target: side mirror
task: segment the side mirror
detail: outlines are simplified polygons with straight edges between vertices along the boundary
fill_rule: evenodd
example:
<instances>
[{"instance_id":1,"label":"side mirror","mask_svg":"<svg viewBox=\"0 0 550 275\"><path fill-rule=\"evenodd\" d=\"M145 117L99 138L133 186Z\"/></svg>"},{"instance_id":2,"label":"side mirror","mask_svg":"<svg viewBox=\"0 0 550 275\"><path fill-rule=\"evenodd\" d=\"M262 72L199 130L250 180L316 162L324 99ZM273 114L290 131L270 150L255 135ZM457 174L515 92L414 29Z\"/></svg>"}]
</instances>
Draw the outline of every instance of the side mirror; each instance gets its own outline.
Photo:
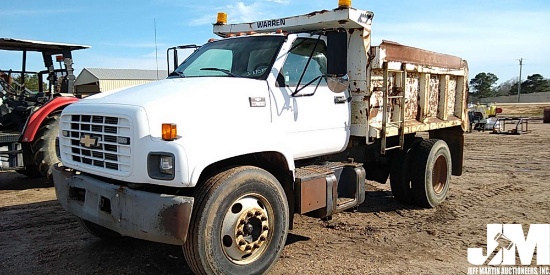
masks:
<instances>
[{"instance_id":1,"label":"side mirror","mask_svg":"<svg viewBox=\"0 0 550 275\"><path fill-rule=\"evenodd\" d=\"M327 76L343 76L347 74L347 52L348 48L347 43L347 32L344 30L333 31L327 32Z\"/></svg>"},{"instance_id":2,"label":"side mirror","mask_svg":"<svg viewBox=\"0 0 550 275\"><path fill-rule=\"evenodd\" d=\"M342 76L327 76L327 83L330 90L335 93L341 93L347 90L350 82L347 74L346 74Z\"/></svg>"}]
</instances>

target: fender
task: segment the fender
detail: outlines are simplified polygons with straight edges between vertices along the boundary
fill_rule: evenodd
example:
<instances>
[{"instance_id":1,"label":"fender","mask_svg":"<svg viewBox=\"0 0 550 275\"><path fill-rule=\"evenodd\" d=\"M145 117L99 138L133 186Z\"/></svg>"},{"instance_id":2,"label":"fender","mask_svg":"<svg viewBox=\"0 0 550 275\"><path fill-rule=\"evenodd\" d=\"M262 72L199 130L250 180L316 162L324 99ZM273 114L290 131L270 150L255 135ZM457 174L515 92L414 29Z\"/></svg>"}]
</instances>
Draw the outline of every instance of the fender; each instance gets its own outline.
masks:
<instances>
[{"instance_id":1,"label":"fender","mask_svg":"<svg viewBox=\"0 0 550 275\"><path fill-rule=\"evenodd\" d=\"M34 141L36 133L42 123L46 118L50 114L55 111L63 108L66 106L79 100L78 98L74 97L65 97L61 96L53 99L41 107L30 116L23 131L22 137L20 142L30 142Z\"/></svg>"}]
</instances>

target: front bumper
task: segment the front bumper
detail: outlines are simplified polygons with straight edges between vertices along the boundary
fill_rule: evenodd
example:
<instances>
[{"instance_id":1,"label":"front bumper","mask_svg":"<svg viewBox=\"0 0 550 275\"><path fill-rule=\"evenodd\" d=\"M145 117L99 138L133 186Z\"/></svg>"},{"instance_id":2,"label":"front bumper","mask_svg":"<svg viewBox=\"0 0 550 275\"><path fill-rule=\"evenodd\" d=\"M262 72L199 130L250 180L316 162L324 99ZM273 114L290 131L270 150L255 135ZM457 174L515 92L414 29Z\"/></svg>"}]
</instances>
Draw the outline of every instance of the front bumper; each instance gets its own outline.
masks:
<instances>
[{"instance_id":1,"label":"front bumper","mask_svg":"<svg viewBox=\"0 0 550 275\"><path fill-rule=\"evenodd\" d=\"M65 167L56 165L53 170L53 177L57 198L63 208L78 217L112 230L122 235L156 242L180 245L185 242L187 235L194 199L193 197L159 194L136 190L127 187L110 184L92 177L69 170Z\"/></svg>"}]
</instances>

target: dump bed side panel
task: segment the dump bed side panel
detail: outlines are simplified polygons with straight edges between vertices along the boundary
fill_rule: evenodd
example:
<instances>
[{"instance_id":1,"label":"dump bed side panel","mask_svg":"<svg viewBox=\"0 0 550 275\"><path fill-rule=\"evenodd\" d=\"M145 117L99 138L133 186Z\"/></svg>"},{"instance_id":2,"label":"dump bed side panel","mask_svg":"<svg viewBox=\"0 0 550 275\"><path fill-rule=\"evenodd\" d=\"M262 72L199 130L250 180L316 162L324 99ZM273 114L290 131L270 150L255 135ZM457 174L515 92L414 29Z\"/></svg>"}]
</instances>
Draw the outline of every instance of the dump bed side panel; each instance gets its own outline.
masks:
<instances>
[{"instance_id":1,"label":"dump bed side panel","mask_svg":"<svg viewBox=\"0 0 550 275\"><path fill-rule=\"evenodd\" d=\"M370 53L372 57L370 75L370 84L369 91L361 100L368 102L367 110L353 108L352 123L366 123L367 133L360 136L367 136L371 138L380 138L384 127L388 137L398 135L399 127L403 127L405 134L451 127L456 126L462 126L463 130L467 129L466 105L467 95L467 63L460 58L384 41L380 46L372 47ZM386 70L387 88L384 84L384 74ZM386 106L384 98L387 89L388 95ZM383 115L387 112L385 122ZM405 112L400 112L403 107ZM357 136L358 132L352 133ZM405 79L402 74L406 74Z\"/></svg>"}]
</instances>

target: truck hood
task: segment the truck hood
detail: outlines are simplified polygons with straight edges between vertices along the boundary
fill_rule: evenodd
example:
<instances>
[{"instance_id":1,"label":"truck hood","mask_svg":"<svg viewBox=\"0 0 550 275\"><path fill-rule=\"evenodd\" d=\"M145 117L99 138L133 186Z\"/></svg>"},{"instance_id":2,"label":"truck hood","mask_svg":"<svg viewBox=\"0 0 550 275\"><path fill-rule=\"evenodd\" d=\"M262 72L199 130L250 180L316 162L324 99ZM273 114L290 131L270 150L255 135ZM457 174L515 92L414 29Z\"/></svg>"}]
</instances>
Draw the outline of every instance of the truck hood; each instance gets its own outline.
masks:
<instances>
[{"instance_id":1,"label":"truck hood","mask_svg":"<svg viewBox=\"0 0 550 275\"><path fill-rule=\"evenodd\" d=\"M199 78L186 78L166 79L122 90L103 93L89 97L68 106L64 111L75 113L92 113L100 115L130 115L129 119L135 119L134 129L140 129L139 138L148 135L154 138L161 138L161 123L176 123L181 132L185 131L186 140L190 140L195 136L199 139L206 135L214 136L221 132L231 132L239 130L235 127L250 127L250 125L268 125L270 118L270 108L266 106L262 108L252 108L250 100L254 98L262 98L269 104L269 91L266 81L242 78L224 77L203 77ZM146 116L145 120L138 119L137 114L143 110Z\"/></svg>"},{"instance_id":2,"label":"truck hood","mask_svg":"<svg viewBox=\"0 0 550 275\"><path fill-rule=\"evenodd\" d=\"M137 106L145 108L147 110L159 104L163 108L176 108L180 109L182 105L206 103L213 100L218 100L232 94L246 91L265 90L268 85L262 80L257 80L244 78L222 77L198 77L196 78L178 78L166 79L124 89L118 89L97 94L86 98L78 102L78 104L106 104L129 105Z\"/></svg>"}]
</instances>

